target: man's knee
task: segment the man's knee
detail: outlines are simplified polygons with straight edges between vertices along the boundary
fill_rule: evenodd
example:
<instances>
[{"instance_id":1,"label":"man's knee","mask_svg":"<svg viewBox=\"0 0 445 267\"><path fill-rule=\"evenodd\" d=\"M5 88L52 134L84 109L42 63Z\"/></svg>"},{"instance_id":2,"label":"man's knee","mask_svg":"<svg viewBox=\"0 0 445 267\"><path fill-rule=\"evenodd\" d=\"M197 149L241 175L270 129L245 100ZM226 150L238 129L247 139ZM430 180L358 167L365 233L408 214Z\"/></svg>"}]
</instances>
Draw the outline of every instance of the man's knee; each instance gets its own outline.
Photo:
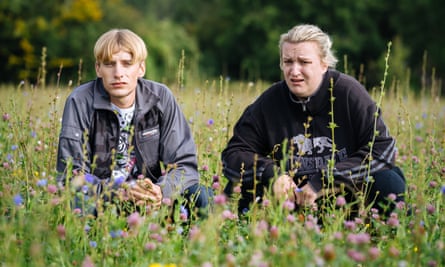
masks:
<instances>
[{"instance_id":1,"label":"man's knee","mask_svg":"<svg viewBox=\"0 0 445 267\"><path fill-rule=\"evenodd\" d=\"M203 185L197 184L195 184L186 189L185 193L184 194L185 198L192 203L194 203L194 207L199 208L203 208L207 207L210 203L211 199L213 199L213 190Z\"/></svg>"}]
</instances>

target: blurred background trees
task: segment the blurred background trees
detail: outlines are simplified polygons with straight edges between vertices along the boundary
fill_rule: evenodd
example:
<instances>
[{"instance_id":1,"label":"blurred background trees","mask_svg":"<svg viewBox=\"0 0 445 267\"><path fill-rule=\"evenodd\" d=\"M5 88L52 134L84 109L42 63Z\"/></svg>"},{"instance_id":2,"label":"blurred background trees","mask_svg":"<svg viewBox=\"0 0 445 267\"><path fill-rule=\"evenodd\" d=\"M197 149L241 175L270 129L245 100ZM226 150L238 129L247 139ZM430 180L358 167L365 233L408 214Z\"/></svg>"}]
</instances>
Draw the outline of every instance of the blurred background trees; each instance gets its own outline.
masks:
<instances>
[{"instance_id":1,"label":"blurred background trees","mask_svg":"<svg viewBox=\"0 0 445 267\"><path fill-rule=\"evenodd\" d=\"M179 62L185 54L185 71L201 79L207 79L220 76L252 81L259 79L273 81L280 79L278 44L279 35L298 23L315 23L332 36L337 57L340 61L337 68L358 77L369 87L377 85L383 76L384 60L388 42L392 41L389 78L400 81L412 79L419 89L426 69L434 73L436 79L442 80L445 75L445 50L442 46L445 11L445 2L437 0L364 0L360 1L346 0L320 0L316 1L290 0L275 1L271 0L190 0L185 1L169 0L16 0L0 2L0 61L0 83L18 83L23 80L37 85L44 77L48 83L89 80L95 77L92 49L99 35L110 28L130 28L141 36L147 43L149 54L146 77L171 83L177 76Z\"/></svg>"}]
</instances>

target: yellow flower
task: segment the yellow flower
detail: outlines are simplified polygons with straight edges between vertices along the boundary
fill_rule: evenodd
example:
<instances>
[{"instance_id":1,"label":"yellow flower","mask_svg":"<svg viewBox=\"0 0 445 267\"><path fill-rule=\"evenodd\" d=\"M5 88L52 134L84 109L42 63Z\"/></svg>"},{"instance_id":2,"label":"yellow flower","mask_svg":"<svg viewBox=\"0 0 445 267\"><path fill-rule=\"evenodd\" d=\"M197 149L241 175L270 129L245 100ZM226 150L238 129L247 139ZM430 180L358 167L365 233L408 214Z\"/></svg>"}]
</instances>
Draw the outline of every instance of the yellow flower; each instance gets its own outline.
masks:
<instances>
[{"instance_id":1,"label":"yellow flower","mask_svg":"<svg viewBox=\"0 0 445 267\"><path fill-rule=\"evenodd\" d=\"M164 265L159 263L152 263L147 267L177 267L176 264L172 264L174 263Z\"/></svg>"}]
</instances>

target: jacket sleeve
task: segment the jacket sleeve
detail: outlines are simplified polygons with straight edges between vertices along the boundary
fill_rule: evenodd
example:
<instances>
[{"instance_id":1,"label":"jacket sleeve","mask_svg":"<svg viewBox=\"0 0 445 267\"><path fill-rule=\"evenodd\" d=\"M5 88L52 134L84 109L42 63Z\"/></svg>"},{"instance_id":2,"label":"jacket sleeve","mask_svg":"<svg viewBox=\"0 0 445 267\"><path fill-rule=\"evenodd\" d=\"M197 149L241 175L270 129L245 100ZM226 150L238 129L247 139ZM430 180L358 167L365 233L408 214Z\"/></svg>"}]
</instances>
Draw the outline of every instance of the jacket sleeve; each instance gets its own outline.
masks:
<instances>
[{"instance_id":1,"label":"jacket sleeve","mask_svg":"<svg viewBox=\"0 0 445 267\"><path fill-rule=\"evenodd\" d=\"M199 182L199 176L197 163L196 148L194 140L192 136L191 130L182 112L173 95L169 90L165 90L165 94L162 97L161 106L162 116L160 126L160 159L166 166L166 174L160 177L157 183L162 188L163 198L170 198L175 197L177 193L181 194L189 187Z\"/></svg>"},{"instance_id":2,"label":"jacket sleeve","mask_svg":"<svg viewBox=\"0 0 445 267\"><path fill-rule=\"evenodd\" d=\"M68 174L67 171L68 171L67 167L70 166L69 170L87 173L90 173L90 165L88 153L90 151L89 142L83 142L87 133L86 120L84 117L86 112L82 112L74 97L70 96L66 99L62 120L62 124L59 138L57 158L57 166L56 166L58 174L57 179L58 183L65 184L66 180L67 179L71 178L72 173ZM91 176L96 179L99 178Z\"/></svg>"},{"instance_id":3,"label":"jacket sleeve","mask_svg":"<svg viewBox=\"0 0 445 267\"><path fill-rule=\"evenodd\" d=\"M243 184L252 186L254 180L264 183L267 183L270 178L274 176L274 161L268 156L271 152L267 145L266 135L262 132L265 127L261 127L256 119L260 117L253 114L255 112L253 106L249 106L244 112L234 127L233 135L222 153L223 173L227 179L234 183L242 182Z\"/></svg>"}]
</instances>

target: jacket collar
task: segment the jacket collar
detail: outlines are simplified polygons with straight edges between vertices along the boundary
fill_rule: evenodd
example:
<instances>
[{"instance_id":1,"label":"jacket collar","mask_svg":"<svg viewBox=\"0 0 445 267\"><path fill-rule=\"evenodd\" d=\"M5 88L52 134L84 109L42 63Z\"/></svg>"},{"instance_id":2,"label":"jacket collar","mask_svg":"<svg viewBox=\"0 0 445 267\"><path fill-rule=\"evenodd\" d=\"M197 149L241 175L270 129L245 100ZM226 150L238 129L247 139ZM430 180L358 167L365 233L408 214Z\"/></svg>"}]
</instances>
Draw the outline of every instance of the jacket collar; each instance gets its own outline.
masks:
<instances>
[{"instance_id":1,"label":"jacket collar","mask_svg":"<svg viewBox=\"0 0 445 267\"><path fill-rule=\"evenodd\" d=\"M137 84L135 105L136 112L140 114L144 114L154 106L160 99L159 95L154 92L152 83L147 83L140 77ZM101 78L97 78L94 82L93 97L93 103L94 109L99 109L112 110L109 95L104 88L103 83Z\"/></svg>"}]
</instances>

